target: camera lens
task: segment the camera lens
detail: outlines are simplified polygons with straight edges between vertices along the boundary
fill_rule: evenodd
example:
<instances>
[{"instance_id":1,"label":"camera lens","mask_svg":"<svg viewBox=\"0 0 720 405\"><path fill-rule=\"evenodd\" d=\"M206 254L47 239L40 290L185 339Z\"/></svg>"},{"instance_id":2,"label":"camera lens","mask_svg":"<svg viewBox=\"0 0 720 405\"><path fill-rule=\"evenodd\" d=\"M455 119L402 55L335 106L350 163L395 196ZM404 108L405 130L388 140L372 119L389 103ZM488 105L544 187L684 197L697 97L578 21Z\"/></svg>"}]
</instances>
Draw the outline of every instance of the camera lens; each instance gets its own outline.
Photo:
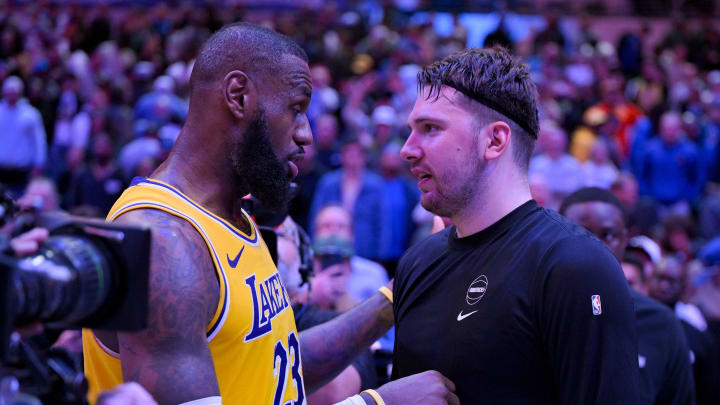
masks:
<instances>
[{"instance_id":1,"label":"camera lens","mask_svg":"<svg viewBox=\"0 0 720 405\"><path fill-rule=\"evenodd\" d=\"M109 254L103 251L102 245L95 243L84 237L72 235L51 236L37 254L23 259L19 262L14 284L15 296L16 325L33 321L54 322L52 321L75 322L95 313L106 300L113 284L111 268L107 258Z\"/></svg>"}]
</instances>

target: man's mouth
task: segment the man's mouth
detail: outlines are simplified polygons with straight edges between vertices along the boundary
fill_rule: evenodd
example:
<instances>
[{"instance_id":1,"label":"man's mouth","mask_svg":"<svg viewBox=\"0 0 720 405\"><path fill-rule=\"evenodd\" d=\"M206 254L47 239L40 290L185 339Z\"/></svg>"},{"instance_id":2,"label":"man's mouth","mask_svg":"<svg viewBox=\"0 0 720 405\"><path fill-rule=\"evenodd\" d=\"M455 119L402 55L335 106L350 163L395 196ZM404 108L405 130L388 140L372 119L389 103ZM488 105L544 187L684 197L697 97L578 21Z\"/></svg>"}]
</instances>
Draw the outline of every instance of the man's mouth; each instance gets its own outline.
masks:
<instances>
[{"instance_id":1,"label":"man's mouth","mask_svg":"<svg viewBox=\"0 0 720 405\"><path fill-rule=\"evenodd\" d=\"M412 168L411 171L414 176L418 179L418 187L422 188L421 187L426 184L431 180L433 176L428 172L422 169L416 168Z\"/></svg>"},{"instance_id":2,"label":"man's mouth","mask_svg":"<svg viewBox=\"0 0 720 405\"><path fill-rule=\"evenodd\" d=\"M304 159L304 153L302 150L301 152L297 152L289 156L288 161L288 169L290 178L296 178L299 172L298 163Z\"/></svg>"}]
</instances>

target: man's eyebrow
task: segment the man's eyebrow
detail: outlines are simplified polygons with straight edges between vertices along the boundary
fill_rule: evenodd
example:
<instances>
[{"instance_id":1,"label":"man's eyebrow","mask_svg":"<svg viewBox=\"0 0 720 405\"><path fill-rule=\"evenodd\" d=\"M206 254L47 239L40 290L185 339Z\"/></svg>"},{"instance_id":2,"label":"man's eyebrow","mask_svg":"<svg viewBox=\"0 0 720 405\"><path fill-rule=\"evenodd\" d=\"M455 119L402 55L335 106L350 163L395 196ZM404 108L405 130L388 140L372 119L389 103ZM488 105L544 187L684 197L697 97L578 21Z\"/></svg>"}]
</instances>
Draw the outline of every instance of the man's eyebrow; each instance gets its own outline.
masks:
<instances>
[{"instance_id":1,"label":"man's eyebrow","mask_svg":"<svg viewBox=\"0 0 720 405\"><path fill-rule=\"evenodd\" d=\"M427 116L420 116L415 118L410 122L417 125L422 123L425 122L432 122L436 123L445 124L446 122L445 120L439 117Z\"/></svg>"}]
</instances>

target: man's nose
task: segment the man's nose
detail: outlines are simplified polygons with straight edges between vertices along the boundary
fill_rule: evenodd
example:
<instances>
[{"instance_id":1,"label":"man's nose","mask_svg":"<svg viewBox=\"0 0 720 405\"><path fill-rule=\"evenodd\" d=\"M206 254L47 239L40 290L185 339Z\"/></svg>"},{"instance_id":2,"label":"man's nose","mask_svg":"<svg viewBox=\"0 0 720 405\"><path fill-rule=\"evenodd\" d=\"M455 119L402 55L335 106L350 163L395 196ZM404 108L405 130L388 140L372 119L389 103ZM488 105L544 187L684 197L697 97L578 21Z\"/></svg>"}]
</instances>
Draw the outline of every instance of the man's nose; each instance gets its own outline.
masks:
<instances>
[{"instance_id":1,"label":"man's nose","mask_svg":"<svg viewBox=\"0 0 720 405\"><path fill-rule=\"evenodd\" d=\"M422 156L422 150L419 145L419 136L413 131L410 135L401 149L400 154L402 158L408 161L412 161L419 160Z\"/></svg>"}]
</instances>

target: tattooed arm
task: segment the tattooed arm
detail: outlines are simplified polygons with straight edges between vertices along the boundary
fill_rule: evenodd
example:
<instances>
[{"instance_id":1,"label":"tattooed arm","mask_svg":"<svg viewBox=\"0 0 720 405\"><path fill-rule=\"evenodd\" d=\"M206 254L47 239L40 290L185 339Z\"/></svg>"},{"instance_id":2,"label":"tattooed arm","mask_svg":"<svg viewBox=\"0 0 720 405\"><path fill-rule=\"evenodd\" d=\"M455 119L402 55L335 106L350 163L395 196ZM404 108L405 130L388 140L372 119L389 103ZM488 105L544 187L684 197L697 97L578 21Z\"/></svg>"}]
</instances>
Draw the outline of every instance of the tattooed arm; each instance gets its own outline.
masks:
<instances>
[{"instance_id":1,"label":"tattooed arm","mask_svg":"<svg viewBox=\"0 0 720 405\"><path fill-rule=\"evenodd\" d=\"M136 210L124 214L115 221L122 223L149 225L152 231L151 262L149 288L148 329L135 333L118 333L119 350L124 381L137 381L147 389L159 403L180 403L202 398L220 395L213 363L206 338L206 327L214 314L219 298L219 285L208 250L202 238L188 222L161 211L153 210Z\"/></svg>"},{"instance_id":2,"label":"tattooed arm","mask_svg":"<svg viewBox=\"0 0 720 405\"><path fill-rule=\"evenodd\" d=\"M392 305L382 294L378 293L329 322L314 327L301 333L300 338L303 371L306 389L311 392L321 387L343 370L358 356L361 351L367 348L392 327L394 323L394 318Z\"/></svg>"}]
</instances>

